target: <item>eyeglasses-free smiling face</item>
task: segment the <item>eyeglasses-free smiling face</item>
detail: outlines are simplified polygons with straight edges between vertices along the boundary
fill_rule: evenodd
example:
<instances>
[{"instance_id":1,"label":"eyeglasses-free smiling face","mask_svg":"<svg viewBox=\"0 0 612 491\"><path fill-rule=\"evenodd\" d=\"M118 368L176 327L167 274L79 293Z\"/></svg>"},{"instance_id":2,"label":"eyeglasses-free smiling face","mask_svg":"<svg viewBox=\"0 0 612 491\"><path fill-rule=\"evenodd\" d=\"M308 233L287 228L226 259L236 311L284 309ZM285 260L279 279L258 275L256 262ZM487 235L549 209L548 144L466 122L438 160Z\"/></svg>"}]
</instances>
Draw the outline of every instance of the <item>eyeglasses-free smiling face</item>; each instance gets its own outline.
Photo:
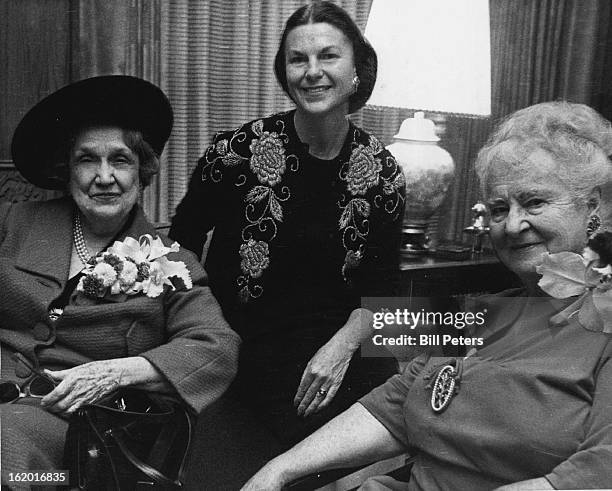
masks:
<instances>
[{"instance_id":1,"label":"eyeglasses-free smiling face","mask_svg":"<svg viewBox=\"0 0 612 491\"><path fill-rule=\"evenodd\" d=\"M353 48L348 38L337 28L327 23L302 24L290 31L285 42L286 78L289 92L300 111L323 114L337 110L344 114L348 114L348 100L354 91L353 80L355 73Z\"/></svg>"},{"instance_id":2,"label":"eyeglasses-free smiling face","mask_svg":"<svg viewBox=\"0 0 612 491\"><path fill-rule=\"evenodd\" d=\"M490 230L490 238L500 260L511 270L525 281L536 281L539 277L534 270L545 252L554 253L564 251L581 252L586 242L586 227L590 215L594 210L589 207L587 198L578 203L573 197L570 189L558 176L558 165L547 151L537 150L530 154L524 164L512 165L502 162L494 163L487 182L488 205L491 213Z\"/></svg>"},{"instance_id":3,"label":"eyeglasses-free smiling face","mask_svg":"<svg viewBox=\"0 0 612 491\"><path fill-rule=\"evenodd\" d=\"M94 127L82 130L78 135L70 155L70 170L69 191L81 212L89 224L95 226L97 222L105 222L106 225L120 227L137 201L139 190L139 158L124 142L122 129L115 127Z\"/></svg>"}]
</instances>

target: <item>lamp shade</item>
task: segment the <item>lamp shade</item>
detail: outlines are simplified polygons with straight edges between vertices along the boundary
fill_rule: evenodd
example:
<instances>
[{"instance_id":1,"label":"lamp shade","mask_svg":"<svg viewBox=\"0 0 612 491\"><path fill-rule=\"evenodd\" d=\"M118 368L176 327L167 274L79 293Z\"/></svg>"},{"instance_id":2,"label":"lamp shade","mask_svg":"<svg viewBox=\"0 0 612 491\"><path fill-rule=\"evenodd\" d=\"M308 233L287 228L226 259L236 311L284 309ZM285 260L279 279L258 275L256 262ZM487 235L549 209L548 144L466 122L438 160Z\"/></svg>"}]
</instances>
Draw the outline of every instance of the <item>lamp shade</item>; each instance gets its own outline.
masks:
<instances>
[{"instance_id":1,"label":"lamp shade","mask_svg":"<svg viewBox=\"0 0 612 491\"><path fill-rule=\"evenodd\" d=\"M491 111L490 39L488 0L373 0L365 34L378 54L378 72L376 85L368 103L372 105L478 116L489 116Z\"/></svg>"}]
</instances>

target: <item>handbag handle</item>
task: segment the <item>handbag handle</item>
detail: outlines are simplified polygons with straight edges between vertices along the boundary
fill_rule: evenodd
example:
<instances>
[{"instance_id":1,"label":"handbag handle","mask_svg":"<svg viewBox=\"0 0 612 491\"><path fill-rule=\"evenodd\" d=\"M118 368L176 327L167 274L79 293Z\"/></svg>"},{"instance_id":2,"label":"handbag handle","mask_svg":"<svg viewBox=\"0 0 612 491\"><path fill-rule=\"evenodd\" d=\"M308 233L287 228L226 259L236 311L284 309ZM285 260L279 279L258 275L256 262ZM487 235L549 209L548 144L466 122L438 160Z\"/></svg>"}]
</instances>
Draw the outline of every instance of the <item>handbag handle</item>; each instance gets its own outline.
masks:
<instances>
[{"instance_id":1,"label":"handbag handle","mask_svg":"<svg viewBox=\"0 0 612 491\"><path fill-rule=\"evenodd\" d=\"M185 452L179 468L176 481L167 477L161 472L143 461L130 450L124 439L123 434L126 431L122 428L107 430L105 434L113 439L119 448L132 465L149 477L156 483L161 484L171 489L181 489L184 478L184 474L187 452ZM154 447L158 451L166 454L170 451L173 440L171 436L175 434L177 423L173 425L165 425L159 435ZM191 420L188 414L183 410L182 416L184 416L187 426L187 444L186 449L190 447L192 428Z\"/></svg>"}]
</instances>

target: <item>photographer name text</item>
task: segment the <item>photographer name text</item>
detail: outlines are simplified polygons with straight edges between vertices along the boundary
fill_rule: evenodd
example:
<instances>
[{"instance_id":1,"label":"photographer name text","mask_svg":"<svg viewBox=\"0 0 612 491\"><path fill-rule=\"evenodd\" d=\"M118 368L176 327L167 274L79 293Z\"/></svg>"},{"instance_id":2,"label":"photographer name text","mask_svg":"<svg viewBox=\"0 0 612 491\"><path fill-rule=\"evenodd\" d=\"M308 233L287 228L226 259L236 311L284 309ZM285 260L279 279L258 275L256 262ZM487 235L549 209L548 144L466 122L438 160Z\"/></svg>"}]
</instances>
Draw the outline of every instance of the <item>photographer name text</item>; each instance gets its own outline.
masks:
<instances>
[{"instance_id":1,"label":"photographer name text","mask_svg":"<svg viewBox=\"0 0 612 491\"><path fill-rule=\"evenodd\" d=\"M464 337L462 336L456 337L446 334L442 335L436 334L407 335L405 334L393 337L388 337L381 334L377 334L372 337L373 344L377 346L466 346L483 346L484 342L482 337Z\"/></svg>"}]
</instances>

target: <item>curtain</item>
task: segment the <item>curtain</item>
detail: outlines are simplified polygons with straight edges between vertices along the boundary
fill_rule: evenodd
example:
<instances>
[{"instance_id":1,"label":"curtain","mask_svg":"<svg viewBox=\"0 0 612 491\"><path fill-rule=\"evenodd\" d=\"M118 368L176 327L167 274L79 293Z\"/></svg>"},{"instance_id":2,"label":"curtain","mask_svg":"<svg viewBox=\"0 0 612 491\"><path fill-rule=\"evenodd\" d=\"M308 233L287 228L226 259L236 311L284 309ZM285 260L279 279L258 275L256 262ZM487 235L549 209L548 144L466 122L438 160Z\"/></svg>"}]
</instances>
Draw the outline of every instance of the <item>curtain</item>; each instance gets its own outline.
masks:
<instances>
[{"instance_id":1,"label":"curtain","mask_svg":"<svg viewBox=\"0 0 612 491\"><path fill-rule=\"evenodd\" d=\"M110 74L127 74L139 76L159 85L161 79L160 18L160 0L15 0L1 2L0 18L3 22L3 41L0 55L5 85L1 85L5 107L0 108L8 124L3 127L0 186L1 199L21 200L40 199L54 197L62 192L44 191L25 183L10 166L8 143L12 131L23 114L44 96L69 83L92 76ZM158 197L161 193L163 177L144 193L142 201L150 217L157 219Z\"/></svg>"},{"instance_id":2,"label":"curtain","mask_svg":"<svg viewBox=\"0 0 612 491\"><path fill-rule=\"evenodd\" d=\"M597 50L595 56L593 79L591 86L591 103L607 120L612 120L612 12L612 2L604 2L599 13L599 32Z\"/></svg>"},{"instance_id":3,"label":"curtain","mask_svg":"<svg viewBox=\"0 0 612 491\"><path fill-rule=\"evenodd\" d=\"M592 84L594 76L603 64L603 56L598 50L598 46L610 23L610 6L606 0L542 0L535 2L531 0L491 0L492 56L494 62L492 66L493 116L497 118L523 107L540 102L558 99L564 99L588 104L592 103Z\"/></svg>"},{"instance_id":4,"label":"curtain","mask_svg":"<svg viewBox=\"0 0 612 491\"><path fill-rule=\"evenodd\" d=\"M440 144L453 155L456 166L455 180L437 216L433 217L429 232L435 242L460 242L466 239L461 232L470 222L472 205L481 198L473 165L478 150L484 143L494 124L513 111L540 102L561 99L588 104L603 112L612 110L612 37L611 7L608 0L490 0L492 77L492 117L485 119L473 119L451 115L441 118L445 122ZM402 120L412 115L412 111L365 108L363 116L363 126L380 137L386 145L390 143ZM440 116L429 114L428 118L436 120Z\"/></svg>"},{"instance_id":5,"label":"curtain","mask_svg":"<svg viewBox=\"0 0 612 491\"><path fill-rule=\"evenodd\" d=\"M612 120L612 13L612 2L606 2L601 5L599 32L597 51L594 64L595 68L593 77L594 81L592 85L591 100L593 107L596 107L606 119Z\"/></svg>"},{"instance_id":6,"label":"curtain","mask_svg":"<svg viewBox=\"0 0 612 491\"><path fill-rule=\"evenodd\" d=\"M185 192L190 175L199 157L215 132L230 129L248 120L290 108L292 104L277 84L273 71L273 61L284 22L306 0L237 0L230 2L219 0L72 0L72 80L100 74L120 73L140 76L161 86L169 96L175 112L175 126L165 153L167 161L158 177L141 197L147 214L155 221L168 221ZM512 111L539 102L561 98L589 104L612 118L612 45L611 8L609 0L490 0L492 75L492 118L479 120L452 116L427 115L445 124L446 129L441 142L454 158L457 166L455 182L441 209L438 234L441 241L461 241L461 230L469 223L470 207L479 197L472 166L475 156L495 121ZM376 135L386 144L390 143L400 124L411 112L397 109L379 110L367 107L351 117L355 122ZM372 0L337 0L349 13L364 30Z\"/></svg>"},{"instance_id":7,"label":"curtain","mask_svg":"<svg viewBox=\"0 0 612 491\"><path fill-rule=\"evenodd\" d=\"M198 160L216 132L231 129L252 119L289 109L293 106L276 81L273 68L273 63L285 21L305 0L266 0L260 1L238 0L231 2L220 0L170 0L162 4L163 87L169 96L175 112L175 127L167 149L169 162L167 180L167 213L161 220L168 219L186 191L189 178ZM336 2L351 14L361 28L365 28L371 0L342 0Z\"/></svg>"},{"instance_id":8,"label":"curtain","mask_svg":"<svg viewBox=\"0 0 612 491\"><path fill-rule=\"evenodd\" d=\"M161 61L162 57L161 40L161 0L72 0L71 11L71 80L74 81L99 75L120 74L141 77L157 85L161 85ZM154 221L163 220L166 215L167 203L166 185L168 168L162 155L162 170L141 196L141 202L149 218Z\"/></svg>"}]
</instances>

